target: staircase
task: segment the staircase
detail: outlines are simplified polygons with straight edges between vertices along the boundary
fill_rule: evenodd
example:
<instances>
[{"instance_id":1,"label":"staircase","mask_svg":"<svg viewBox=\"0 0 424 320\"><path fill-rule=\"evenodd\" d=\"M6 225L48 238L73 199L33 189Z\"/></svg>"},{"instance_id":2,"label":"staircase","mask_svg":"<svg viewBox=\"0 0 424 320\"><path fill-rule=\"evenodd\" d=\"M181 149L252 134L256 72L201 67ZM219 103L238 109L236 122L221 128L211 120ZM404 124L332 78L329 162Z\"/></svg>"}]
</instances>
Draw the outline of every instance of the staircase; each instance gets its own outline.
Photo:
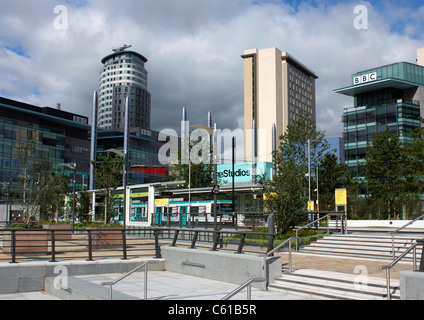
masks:
<instances>
[{"instance_id":1,"label":"staircase","mask_svg":"<svg viewBox=\"0 0 424 320\"><path fill-rule=\"evenodd\" d=\"M392 260L393 258L393 253L392 238L391 234L351 234L347 235L329 235L317 240L309 245L299 249L300 252L312 254L344 256L366 258ZM394 239L394 249L396 257L398 257L418 239L424 238L424 235L396 235ZM412 252L406 256L403 261L413 261L413 254ZM417 247L417 259L421 258L422 247Z\"/></svg>"},{"instance_id":2,"label":"staircase","mask_svg":"<svg viewBox=\"0 0 424 320\"><path fill-rule=\"evenodd\" d=\"M290 273L285 274L275 280L269 287L272 290L276 290L288 293L294 293L304 295L310 298L330 299L345 300L387 300L387 289L385 279L372 277L367 277L366 280L356 275L335 272L307 269L301 269ZM400 300L399 280L391 280L391 300Z\"/></svg>"},{"instance_id":3,"label":"staircase","mask_svg":"<svg viewBox=\"0 0 424 320\"><path fill-rule=\"evenodd\" d=\"M307 269L300 269L293 272L285 273L269 285L270 289L301 294L313 298L329 299L366 300L383 300L387 299L386 279L375 277L362 278L358 275L338 272ZM329 235L299 249L300 253L346 257L353 257L365 259L393 261L393 249L391 233L378 233L372 233L341 235ZM397 234L394 239L395 254L397 258L417 240L424 238L424 234ZM400 289L399 280L392 278L390 284L391 300L400 300ZM422 251L422 247L417 247L417 264L419 264ZM411 252L402 261L413 262L413 253Z\"/></svg>"}]
</instances>

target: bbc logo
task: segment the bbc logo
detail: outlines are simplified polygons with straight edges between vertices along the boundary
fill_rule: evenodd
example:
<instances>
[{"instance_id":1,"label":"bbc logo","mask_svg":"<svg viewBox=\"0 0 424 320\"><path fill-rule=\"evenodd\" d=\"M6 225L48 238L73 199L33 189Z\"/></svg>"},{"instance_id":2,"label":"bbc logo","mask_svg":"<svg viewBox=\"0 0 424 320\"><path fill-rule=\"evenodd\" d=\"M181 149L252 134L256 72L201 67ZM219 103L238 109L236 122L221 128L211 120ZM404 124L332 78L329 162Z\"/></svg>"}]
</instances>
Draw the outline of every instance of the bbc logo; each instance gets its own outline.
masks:
<instances>
[{"instance_id":1,"label":"bbc logo","mask_svg":"<svg viewBox=\"0 0 424 320\"><path fill-rule=\"evenodd\" d=\"M376 81L377 79L377 74L376 72L374 73L366 74L361 76L355 77L354 78L354 83L352 84L356 85L373 81Z\"/></svg>"}]
</instances>

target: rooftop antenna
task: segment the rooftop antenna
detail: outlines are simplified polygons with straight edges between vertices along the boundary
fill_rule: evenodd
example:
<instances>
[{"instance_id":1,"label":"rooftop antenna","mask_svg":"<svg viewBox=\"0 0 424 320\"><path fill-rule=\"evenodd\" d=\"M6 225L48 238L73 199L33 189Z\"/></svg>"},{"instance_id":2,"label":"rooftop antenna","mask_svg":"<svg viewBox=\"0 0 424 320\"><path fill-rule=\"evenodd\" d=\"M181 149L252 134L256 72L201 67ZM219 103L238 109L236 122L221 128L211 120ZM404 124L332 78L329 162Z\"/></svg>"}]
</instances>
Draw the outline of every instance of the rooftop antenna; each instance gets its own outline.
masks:
<instances>
[{"instance_id":1,"label":"rooftop antenna","mask_svg":"<svg viewBox=\"0 0 424 320\"><path fill-rule=\"evenodd\" d=\"M112 51L117 52L125 51L127 49L132 48L132 45L128 45L124 44L122 47L118 48L112 49Z\"/></svg>"}]
</instances>

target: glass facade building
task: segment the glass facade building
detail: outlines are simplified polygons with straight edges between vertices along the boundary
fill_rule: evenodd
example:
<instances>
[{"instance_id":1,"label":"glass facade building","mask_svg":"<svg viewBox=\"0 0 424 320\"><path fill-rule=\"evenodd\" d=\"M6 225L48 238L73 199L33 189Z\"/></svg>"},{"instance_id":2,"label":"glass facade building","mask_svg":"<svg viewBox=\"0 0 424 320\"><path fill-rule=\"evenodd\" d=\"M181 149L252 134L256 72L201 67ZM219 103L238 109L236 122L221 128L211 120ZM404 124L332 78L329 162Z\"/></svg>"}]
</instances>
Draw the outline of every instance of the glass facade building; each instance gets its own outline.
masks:
<instances>
[{"instance_id":1,"label":"glass facade building","mask_svg":"<svg viewBox=\"0 0 424 320\"><path fill-rule=\"evenodd\" d=\"M132 128L130 134L130 145L129 164L131 168L128 181L129 185L145 184L149 183L164 182L168 174L168 166L165 166L160 163L158 157L159 149L163 146L164 142L159 142L158 139L159 133L154 131L146 130L141 130L138 128ZM114 149L123 152L124 136L122 132L116 131L99 131L97 139L97 154L104 154L110 151L107 150Z\"/></svg>"},{"instance_id":2,"label":"glass facade building","mask_svg":"<svg viewBox=\"0 0 424 320\"><path fill-rule=\"evenodd\" d=\"M51 108L42 108L12 100L0 97L0 181L2 185L2 198L7 197L15 188L19 178L22 174L22 164L18 153L19 147L26 144L31 138L33 133L36 132L36 145L34 154L30 158L30 168L36 164L47 163L54 169L60 164L67 164L72 165L76 163L76 191L82 190L89 180L89 169L90 147L88 136L90 129L87 117ZM61 171L73 178L73 171L63 167ZM70 183L71 189L74 184Z\"/></svg>"},{"instance_id":3,"label":"glass facade building","mask_svg":"<svg viewBox=\"0 0 424 320\"><path fill-rule=\"evenodd\" d=\"M358 171L359 164L364 161L366 153L376 134L383 131L387 128L393 133L399 136L402 142L408 141L408 136L411 131L421 126L420 119L424 105L423 97L424 77L424 66L405 62L401 62L359 72L352 75L352 86L336 90L334 92L354 97L354 106L345 109L342 118L344 126L345 156L349 169Z\"/></svg>"}]
</instances>

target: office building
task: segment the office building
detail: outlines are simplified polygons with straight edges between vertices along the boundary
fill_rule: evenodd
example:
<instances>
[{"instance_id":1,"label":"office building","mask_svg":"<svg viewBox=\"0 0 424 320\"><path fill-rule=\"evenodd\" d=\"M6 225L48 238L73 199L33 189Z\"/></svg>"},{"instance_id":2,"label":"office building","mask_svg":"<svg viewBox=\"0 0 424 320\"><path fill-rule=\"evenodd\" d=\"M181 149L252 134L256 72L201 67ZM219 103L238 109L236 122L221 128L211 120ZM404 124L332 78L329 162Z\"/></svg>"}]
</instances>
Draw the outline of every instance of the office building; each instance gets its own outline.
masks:
<instances>
[{"instance_id":1,"label":"office building","mask_svg":"<svg viewBox=\"0 0 424 320\"><path fill-rule=\"evenodd\" d=\"M395 63L358 72L352 75L352 85L334 91L337 93L349 96L354 99L354 106L344 110L343 116L346 162L349 169L356 171L360 177L359 165L364 162L367 150L377 133L384 131L387 127L393 133L399 135L401 142L408 141L408 134L413 130L420 127L420 116L424 116L424 48L418 50L418 64L406 62Z\"/></svg>"},{"instance_id":2,"label":"office building","mask_svg":"<svg viewBox=\"0 0 424 320\"><path fill-rule=\"evenodd\" d=\"M34 164L49 163L51 168L56 168L60 164L76 165L76 191L85 190L88 183L89 175L90 144L88 138L90 127L87 117L77 114L67 112L57 109L46 107L39 107L0 97L0 181L3 187L2 194L4 199L10 195L16 187L20 176L22 176L22 164L20 160L18 150L19 146L27 143L32 136L32 132L37 132L36 139L36 147L29 166L32 168ZM73 177L73 170L64 167L59 169L71 178ZM70 183L71 189L74 184ZM40 175L46 172L39 172Z\"/></svg>"},{"instance_id":3,"label":"office building","mask_svg":"<svg viewBox=\"0 0 424 320\"><path fill-rule=\"evenodd\" d=\"M99 129L114 130L124 131L125 122L125 101L127 96L131 97L130 122L130 126L150 130L151 108L151 95L148 91L148 73L145 68L145 64L148 60L139 53L132 51L126 51L131 46L125 46L121 48L114 50L114 53L107 56L102 59L103 68L100 75L99 96L98 125Z\"/></svg>"},{"instance_id":4,"label":"office building","mask_svg":"<svg viewBox=\"0 0 424 320\"><path fill-rule=\"evenodd\" d=\"M328 144L329 144L329 152L334 154L337 158L338 159L338 163L345 163L345 158L344 143L344 139L340 137L332 137L326 139Z\"/></svg>"},{"instance_id":5,"label":"office building","mask_svg":"<svg viewBox=\"0 0 424 320\"><path fill-rule=\"evenodd\" d=\"M315 122L316 118L315 83L317 77L314 72L292 56L286 52L281 52L278 48L245 50L242 56L244 60L244 104L245 156L245 162L272 162L272 128L275 123L277 138L284 134L288 125L297 119L299 112L307 112Z\"/></svg>"},{"instance_id":6,"label":"office building","mask_svg":"<svg viewBox=\"0 0 424 320\"><path fill-rule=\"evenodd\" d=\"M158 155L160 148L163 146L164 142L158 141L159 133L155 131L137 129L133 128L130 131L130 141L129 164L130 168L128 185L134 185L161 182L165 182L169 169L167 165L165 166L159 162ZM124 148L124 136L122 132L109 130L107 131L99 131L97 139L97 154L105 154L109 152L108 150L113 149L123 152Z\"/></svg>"}]
</instances>

